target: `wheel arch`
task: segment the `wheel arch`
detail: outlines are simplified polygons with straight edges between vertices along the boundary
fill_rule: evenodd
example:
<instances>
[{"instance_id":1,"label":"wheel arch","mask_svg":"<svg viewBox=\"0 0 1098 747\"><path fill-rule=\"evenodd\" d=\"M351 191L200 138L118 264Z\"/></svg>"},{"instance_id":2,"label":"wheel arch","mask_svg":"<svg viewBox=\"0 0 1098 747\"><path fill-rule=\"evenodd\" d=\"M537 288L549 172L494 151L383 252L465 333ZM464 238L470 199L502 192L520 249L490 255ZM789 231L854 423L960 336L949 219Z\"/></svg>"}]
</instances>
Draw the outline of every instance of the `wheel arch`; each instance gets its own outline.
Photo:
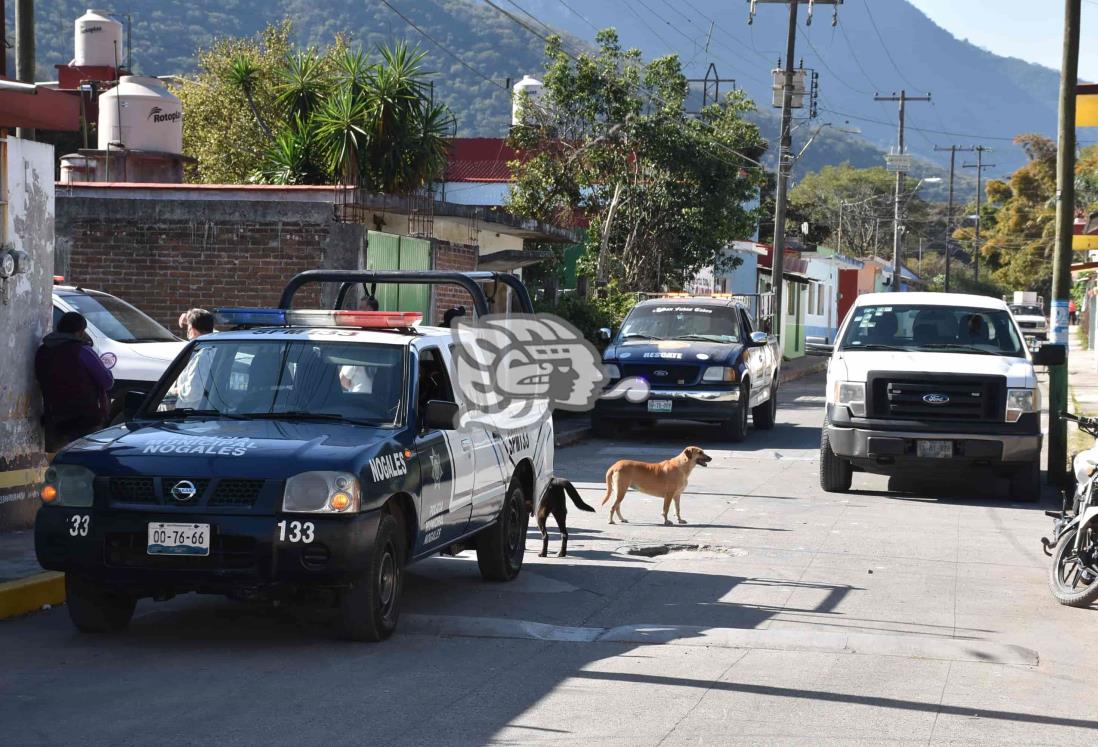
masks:
<instances>
[{"instance_id":1,"label":"wheel arch","mask_svg":"<svg viewBox=\"0 0 1098 747\"><path fill-rule=\"evenodd\" d=\"M531 458L527 457L520 460L516 465L511 479L516 479L520 482L532 507L537 498L535 494L535 473Z\"/></svg>"},{"instance_id":2,"label":"wheel arch","mask_svg":"<svg viewBox=\"0 0 1098 747\"><path fill-rule=\"evenodd\" d=\"M393 516L401 526L406 540L406 557L411 557L415 547L415 542L418 531L419 524L414 501L411 495L404 492L393 494L385 503L383 510Z\"/></svg>"}]
</instances>

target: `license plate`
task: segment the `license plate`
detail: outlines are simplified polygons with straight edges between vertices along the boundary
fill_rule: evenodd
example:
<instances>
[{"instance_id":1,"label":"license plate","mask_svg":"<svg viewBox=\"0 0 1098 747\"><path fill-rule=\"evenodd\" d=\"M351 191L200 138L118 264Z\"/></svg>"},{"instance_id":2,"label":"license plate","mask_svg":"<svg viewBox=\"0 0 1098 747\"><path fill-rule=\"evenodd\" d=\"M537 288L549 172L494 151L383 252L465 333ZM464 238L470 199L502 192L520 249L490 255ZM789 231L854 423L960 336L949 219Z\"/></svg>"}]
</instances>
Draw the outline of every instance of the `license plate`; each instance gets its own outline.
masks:
<instances>
[{"instance_id":1,"label":"license plate","mask_svg":"<svg viewBox=\"0 0 1098 747\"><path fill-rule=\"evenodd\" d=\"M917 443L917 457L942 458L952 458L953 454L953 442L948 440L919 440Z\"/></svg>"},{"instance_id":2,"label":"license plate","mask_svg":"<svg viewBox=\"0 0 1098 747\"><path fill-rule=\"evenodd\" d=\"M202 523L148 523L147 555L171 555L208 556L210 551L210 525Z\"/></svg>"},{"instance_id":3,"label":"license plate","mask_svg":"<svg viewBox=\"0 0 1098 747\"><path fill-rule=\"evenodd\" d=\"M650 412L671 412L672 408L672 400L649 400L647 403L647 410Z\"/></svg>"}]
</instances>

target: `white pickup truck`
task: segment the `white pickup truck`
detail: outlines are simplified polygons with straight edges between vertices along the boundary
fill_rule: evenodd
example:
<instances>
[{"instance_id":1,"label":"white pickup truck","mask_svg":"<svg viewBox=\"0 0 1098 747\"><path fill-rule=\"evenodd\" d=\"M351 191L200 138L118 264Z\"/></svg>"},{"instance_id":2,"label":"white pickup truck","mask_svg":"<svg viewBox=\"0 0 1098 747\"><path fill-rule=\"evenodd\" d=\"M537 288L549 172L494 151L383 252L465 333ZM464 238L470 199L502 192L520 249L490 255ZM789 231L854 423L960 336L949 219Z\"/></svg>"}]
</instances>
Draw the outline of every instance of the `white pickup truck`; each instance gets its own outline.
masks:
<instances>
[{"instance_id":1,"label":"white pickup truck","mask_svg":"<svg viewBox=\"0 0 1098 747\"><path fill-rule=\"evenodd\" d=\"M842 325L828 369L825 420L821 440L820 486L828 492L844 492L851 487L852 472L861 471L892 475L917 475L944 470L982 471L1009 478L1012 499L1032 502L1040 497L1041 397L1034 366L1064 363L1064 346L1045 345L1031 354L1005 302L985 296L915 292L861 295Z\"/></svg>"}]
</instances>

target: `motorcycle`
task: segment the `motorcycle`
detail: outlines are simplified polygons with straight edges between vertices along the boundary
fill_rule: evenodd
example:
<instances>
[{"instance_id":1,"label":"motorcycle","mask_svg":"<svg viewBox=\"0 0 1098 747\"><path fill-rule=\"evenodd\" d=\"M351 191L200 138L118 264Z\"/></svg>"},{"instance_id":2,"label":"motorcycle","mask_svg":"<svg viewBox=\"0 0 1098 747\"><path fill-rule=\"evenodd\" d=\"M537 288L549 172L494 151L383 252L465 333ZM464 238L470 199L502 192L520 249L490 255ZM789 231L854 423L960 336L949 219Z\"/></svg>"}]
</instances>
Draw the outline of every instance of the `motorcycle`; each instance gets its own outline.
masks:
<instances>
[{"instance_id":1,"label":"motorcycle","mask_svg":"<svg viewBox=\"0 0 1098 747\"><path fill-rule=\"evenodd\" d=\"M1048 580L1051 592L1060 604L1075 607L1087 607L1098 598L1098 419L1063 413L1064 419L1075 422L1082 431L1096 438L1096 444L1074 456L1073 469L1076 485L1070 495L1065 490L1061 512L1045 511L1055 520L1051 537L1041 538L1045 552L1052 557Z\"/></svg>"}]
</instances>

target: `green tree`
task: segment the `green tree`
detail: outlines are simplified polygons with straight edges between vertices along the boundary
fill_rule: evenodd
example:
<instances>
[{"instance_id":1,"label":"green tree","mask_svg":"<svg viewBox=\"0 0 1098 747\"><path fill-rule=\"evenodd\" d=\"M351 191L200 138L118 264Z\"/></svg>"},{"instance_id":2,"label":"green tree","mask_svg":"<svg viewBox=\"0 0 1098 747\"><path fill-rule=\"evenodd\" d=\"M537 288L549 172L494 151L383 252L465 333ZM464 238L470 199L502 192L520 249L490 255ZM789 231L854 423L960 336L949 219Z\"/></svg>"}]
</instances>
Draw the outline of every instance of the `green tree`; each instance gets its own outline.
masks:
<instances>
[{"instance_id":1,"label":"green tree","mask_svg":"<svg viewBox=\"0 0 1098 747\"><path fill-rule=\"evenodd\" d=\"M766 148L757 128L743 117L754 105L738 93L690 118L684 109L688 86L675 55L644 63L638 50L623 50L613 29L597 34L597 51L574 58L563 50L559 38L549 37L543 93L537 104L522 103L523 125L513 128L509 140L520 156L511 166L515 177L509 204L513 212L559 222L582 218L588 225L586 267L599 281L619 280L622 291L651 290L660 286L679 287L702 266L728 264L720 251L733 240L751 234L755 215L743 205L756 196L763 175L750 165Z\"/></svg>"}]
</instances>

